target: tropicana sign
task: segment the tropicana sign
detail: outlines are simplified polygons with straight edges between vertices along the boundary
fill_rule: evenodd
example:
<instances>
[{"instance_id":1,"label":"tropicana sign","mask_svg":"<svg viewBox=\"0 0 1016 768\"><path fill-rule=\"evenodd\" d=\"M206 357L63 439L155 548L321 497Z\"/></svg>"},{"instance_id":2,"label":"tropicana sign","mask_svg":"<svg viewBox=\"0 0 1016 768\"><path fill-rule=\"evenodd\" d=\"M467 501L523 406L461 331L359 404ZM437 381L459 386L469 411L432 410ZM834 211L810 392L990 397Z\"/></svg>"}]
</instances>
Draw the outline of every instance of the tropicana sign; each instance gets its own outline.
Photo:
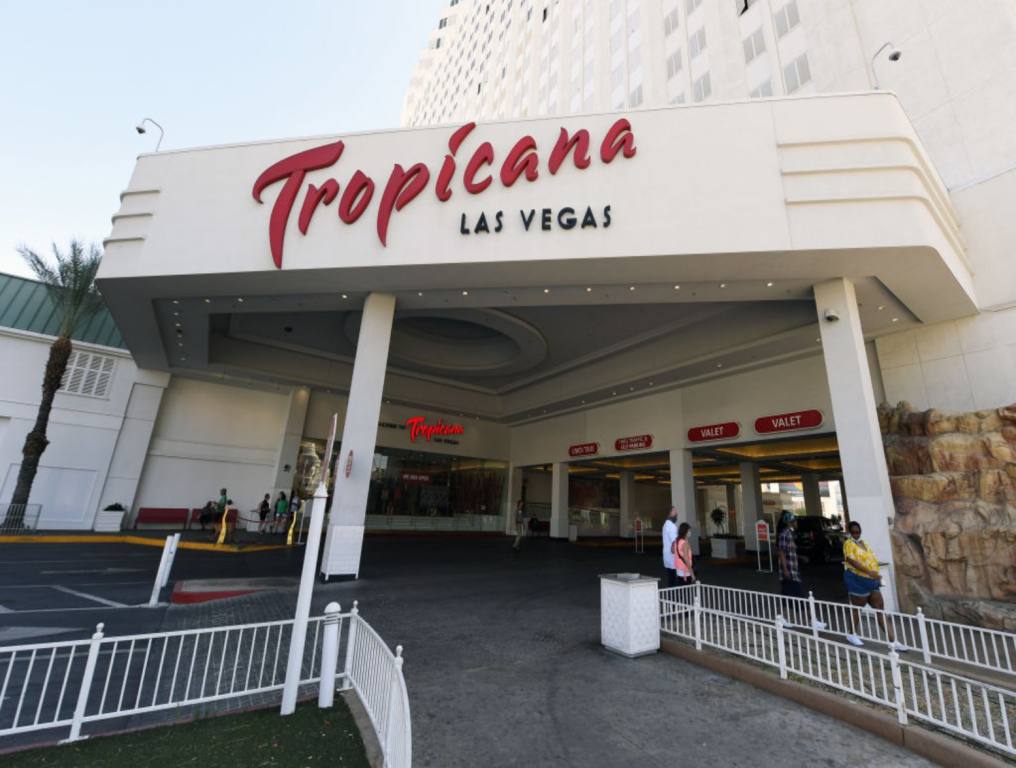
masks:
<instances>
[{"instance_id":1,"label":"tropicana sign","mask_svg":"<svg viewBox=\"0 0 1016 768\"><path fill-rule=\"evenodd\" d=\"M355 169L342 189L337 179L329 178L320 184L304 184L307 172L333 167L344 154L345 143L341 140L290 155L273 164L259 175L252 188L253 198L261 204L264 190L278 182L284 182L270 213L269 240L273 262L278 269L282 267L285 232L297 198L304 193L297 220L298 230L305 236L317 209L338 199L337 216L344 224L353 224L366 212L374 197L375 181L361 170ZM407 168L395 162L384 187L376 215L377 234L382 246L386 246L389 226L393 213L401 210L426 190L432 174L424 162L416 162ZM510 187L522 177L534 183L540 176L540 157L535 139L527 134L519 139L505 155L497 175L503 187ZM546 168L550 175L556 175L570 153L575 167L581 170L590 167L590 132L584 128L571 133L562 127L547 160ZM475 147L462 173L461 185L468 194L479 195L494 183L495 150L488 140ZM457 163L455 154L477 125L471 122L454 131L448 141L448 150L439 169L433 189L435 197L443 203L452 198ZM630 159L636 152L635 140L629 120L622 118L615 121L602 137L599 149L600 162L609 165L619 153Z\"/></svg>"}]
</instances>

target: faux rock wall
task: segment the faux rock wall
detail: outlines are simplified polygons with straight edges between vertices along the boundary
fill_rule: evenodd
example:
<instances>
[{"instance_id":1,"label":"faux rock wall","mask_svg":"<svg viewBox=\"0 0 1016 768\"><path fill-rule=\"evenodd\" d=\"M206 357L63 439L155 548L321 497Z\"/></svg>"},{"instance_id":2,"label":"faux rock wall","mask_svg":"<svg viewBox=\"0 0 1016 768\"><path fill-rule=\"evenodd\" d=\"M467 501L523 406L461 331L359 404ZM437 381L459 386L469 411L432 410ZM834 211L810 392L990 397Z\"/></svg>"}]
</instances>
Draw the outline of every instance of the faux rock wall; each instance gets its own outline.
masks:
<instances>
[{"instance_id":1,"label":"faux rock wall","mask_svg":"<svg viewBox=\"0 0 1016 768\"><path fill-rule=\"evenodd\" d=\"M919 604L929 616L1016 632L1016 406L954 415L935 410L913 411L905 401L894 408L884 404L878 410L896 510L892 535L900 600L904 610L913 611Z\"/></svg>"}]
</instances>

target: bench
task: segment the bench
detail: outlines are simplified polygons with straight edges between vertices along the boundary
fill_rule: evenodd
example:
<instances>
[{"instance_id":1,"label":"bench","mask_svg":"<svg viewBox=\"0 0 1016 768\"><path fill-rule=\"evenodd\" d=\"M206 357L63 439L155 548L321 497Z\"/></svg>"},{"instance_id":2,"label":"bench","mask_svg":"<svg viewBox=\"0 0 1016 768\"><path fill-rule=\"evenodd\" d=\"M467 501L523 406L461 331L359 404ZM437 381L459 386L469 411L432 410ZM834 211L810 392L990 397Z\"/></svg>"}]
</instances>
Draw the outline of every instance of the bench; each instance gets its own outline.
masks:
<instances>
[{"instance_id":1,"label":"bench","mask_svg":"<svg viewBox=\"0 0 1016 768\"><path fill-rule=\"evenodd\" d=\"M184 528L188 528L191 511L186 508L140 508L133 527L137 529L139 524L171 524Z\"/></svg>"}]
</instances>

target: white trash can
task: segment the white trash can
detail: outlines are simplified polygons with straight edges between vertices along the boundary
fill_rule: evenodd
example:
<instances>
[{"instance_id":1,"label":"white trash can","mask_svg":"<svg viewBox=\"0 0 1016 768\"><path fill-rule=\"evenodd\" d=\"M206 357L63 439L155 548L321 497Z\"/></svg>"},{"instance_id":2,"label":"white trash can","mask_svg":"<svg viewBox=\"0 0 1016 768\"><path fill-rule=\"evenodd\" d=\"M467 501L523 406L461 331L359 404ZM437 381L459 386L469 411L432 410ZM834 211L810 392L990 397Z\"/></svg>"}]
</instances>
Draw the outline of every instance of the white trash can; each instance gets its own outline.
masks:
<instances>
[{"instance_id":1,"label":"white trash can","mask_svg":"<svg viewBox=\"0 0 1016 768\"><path fill-rule=\"evenodd\" d=\"M568 531L568 538L569 542L576 542L578 537L578 526L574 524L570 524Z\"/></svg>"},{"instance_id":2,"label":"white trash can","mask_svg":"<svg viewBox=\"0 0 1016 768\"><path fill-rule=\"evenodd\" d=\"M658 652L660 647L660 623L658 589L658 578L633 573L601 574L601 643L607 649L631 658Z\"/></svg>"}]
</instances>

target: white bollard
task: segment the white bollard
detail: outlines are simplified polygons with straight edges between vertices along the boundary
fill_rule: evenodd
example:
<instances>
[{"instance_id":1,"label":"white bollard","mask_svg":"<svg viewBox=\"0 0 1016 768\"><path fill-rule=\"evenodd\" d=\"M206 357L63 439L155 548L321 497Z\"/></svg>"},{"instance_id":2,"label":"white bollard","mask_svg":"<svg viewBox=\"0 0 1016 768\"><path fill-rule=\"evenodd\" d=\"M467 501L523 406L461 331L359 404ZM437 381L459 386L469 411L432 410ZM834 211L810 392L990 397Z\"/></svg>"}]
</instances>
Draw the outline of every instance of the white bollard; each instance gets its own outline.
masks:
<instances>
[{"instance_id":1,"label":"white bollard","mask_svg":"<svg viewBox=\"0 0 1016 768\"><path fill-rule=\"evenodd\" d=\"M346 654L344 663L343 690L347 690L352 688L352 681L353 661L357 636L358 614L358 601L354 600L351 612L347 639Z\"/></svg>"},{"instance_id":2,"label":"white bollard","mask_svg":"<svg viewBox=\"0 0 1016 768\"><path fill-rule=\"evenodd\" d=\"M164 589L168 585L169 577L175 558L178 548L181 535L180 533L175 533L171 538L170 549L167 562L165 566L161 585Z\"/></svg>"},{"instance_id":3,"label":"white bollard","mask_svg":"<svg viewBox=\"0 0 1016 768\"><path fill-rule=\"evenodd\" d=\"M784 644L785 628L786 623L782 616L778 615L775 621L779 674L782 679L787 679L786 649Z\"/></svg>"},{"instance_id":4,"label":"white bollard","mask_svg":"<svg viewBox=\"0 0 1016 768\"><path fill-rule=\"evenodd\" d=\"M96 627L96 631L92 636L76 704L72 719L70 732L66 742L76 741L81 738L80 732L94 676L100 645L103 638L103 624L99 623Z\"/></svg>"},{"instance_id":5,"label":"white bollard","mask_svg":"<svg viewBox=\"0 0 1016 768\"><path fill-rule=\"evenodd\" d=\"M320 676L320 682L318 702L319 708L329 708L333 706L335 689L335 680L338 657L339 639L341 624L340 614L341 610L340 604L336 602L330 602L325 609L325 614Z\"/></svg>"},{"instance_id":6,"label":"white bollard","mask_svg":"<svg viewBox=\"0 0 1016 768\"><path fill-rule=\"evenodd\" d=\"M171 535L166 537L159 564L156 574L148 606L153 607L158 604L160 591L163 586L163 578L169 556L169 552L171 548L173 536Z\"/></svg>"}]
</instances>

